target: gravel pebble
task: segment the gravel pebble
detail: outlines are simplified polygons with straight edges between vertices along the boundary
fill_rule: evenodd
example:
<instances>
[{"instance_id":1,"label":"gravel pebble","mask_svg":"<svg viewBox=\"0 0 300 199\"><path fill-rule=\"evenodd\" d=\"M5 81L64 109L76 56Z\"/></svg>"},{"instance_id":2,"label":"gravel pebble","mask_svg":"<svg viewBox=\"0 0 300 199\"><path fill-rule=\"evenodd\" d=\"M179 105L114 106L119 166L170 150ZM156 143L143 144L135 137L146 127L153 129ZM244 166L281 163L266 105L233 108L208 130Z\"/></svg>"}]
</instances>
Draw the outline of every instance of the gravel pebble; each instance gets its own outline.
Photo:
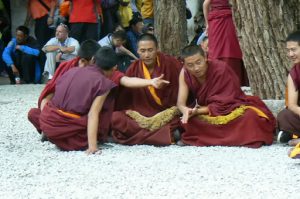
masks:
<instances>
[{"instance_id":1,"label":"gravel pebble","mask_svg":"<svg viewBox=\"0 0 300 199\"><path fill-rule=\"evenodd\" d=\"M48 142L40 143L40 136L27 119L27 113L30 108L36 106L38 96L44 85L7 85L0 87L0 177L0 198L90 198L126 198L130 199L139 198L230 198L293 198L299 192L298 187L300 176L300 161L288 158L287 153L289 147L279 144L275 144L257 149L253 149L238 147L183 147L173 146L165 147L143 146L125 146L114 144L107 144L104 148L101 155L92 155L88 156L82 152L61 152L52 144ZM283 106L283 101L270 101L266 102L280 110Z\"/></svg>"}]
</instances>

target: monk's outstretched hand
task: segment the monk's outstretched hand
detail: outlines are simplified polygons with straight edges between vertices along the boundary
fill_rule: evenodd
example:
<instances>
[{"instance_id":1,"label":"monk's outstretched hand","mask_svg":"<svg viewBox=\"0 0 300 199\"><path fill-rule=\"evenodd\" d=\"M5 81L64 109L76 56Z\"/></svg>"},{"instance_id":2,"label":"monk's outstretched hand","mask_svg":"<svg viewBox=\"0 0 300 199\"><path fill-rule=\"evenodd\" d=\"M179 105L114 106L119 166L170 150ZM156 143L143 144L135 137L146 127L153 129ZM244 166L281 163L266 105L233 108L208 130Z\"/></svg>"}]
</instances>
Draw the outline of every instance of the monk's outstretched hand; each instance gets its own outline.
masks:
<instances>
[{"instance_id":1,"label":"monk's outstretched hand","mask_svg":"<svg viewBox=\"0 0 300 199\"><path fill-rule=\"evenodd\" d=\"M197 114L197 111L198 107L193 107L195 108L186 108L183 113L183 115L181 119L181 122L184 124L188 122L189 118L190 118Z\"/></svg>"},{"instance_id":2,"label":"monk's outstretched hand","mask_svg":"<svg viewBox=\"0 0 300 199\"><path fill-rule=\"evenodd\" d=\"M101 149L96 148L98 147L94 148L89 147L85 152L87 155L94 154L100 155L102 153Z\"/></svg>"},{"instance_id":3,"label":"monk's outstretched hand","mask_svg":"<svg viewBox=\"0 0 300 199\"><path fill-rule=\"evenodd\" d=\"M159 77L155 78L152 79L152 86L157 89L158 89L162 88L170 83L169 81L163 79L164 75L165 74L161 74Z\"/></svg>"}]
</instances>

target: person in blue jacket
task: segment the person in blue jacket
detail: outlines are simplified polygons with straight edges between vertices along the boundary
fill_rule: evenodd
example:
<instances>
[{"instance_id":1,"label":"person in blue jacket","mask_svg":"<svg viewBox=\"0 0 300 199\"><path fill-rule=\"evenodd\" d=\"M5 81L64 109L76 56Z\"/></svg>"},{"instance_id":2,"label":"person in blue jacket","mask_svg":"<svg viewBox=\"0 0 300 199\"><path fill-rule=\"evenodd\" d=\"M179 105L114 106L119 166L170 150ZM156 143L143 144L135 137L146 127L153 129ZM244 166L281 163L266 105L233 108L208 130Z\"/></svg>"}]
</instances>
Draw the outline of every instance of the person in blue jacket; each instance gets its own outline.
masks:
<instances>
[{"instance_id":1,"label":"person in blue jacket","mask_svg":"<svg viewBox=\"0 0 300 199\"><path fill-rule=\"evenodd\" d=\"M29 36L29 29L25 26L19 26L16 30L16 38L12 38L12 39L8 44L4 50L2 57L8 68L8 73L11 83L11 84L30 83L39 83L41 75L41 71L39 63L39 54L40 56L39 46L37 42L33 37Z\"/></svg>"}]
</instances>

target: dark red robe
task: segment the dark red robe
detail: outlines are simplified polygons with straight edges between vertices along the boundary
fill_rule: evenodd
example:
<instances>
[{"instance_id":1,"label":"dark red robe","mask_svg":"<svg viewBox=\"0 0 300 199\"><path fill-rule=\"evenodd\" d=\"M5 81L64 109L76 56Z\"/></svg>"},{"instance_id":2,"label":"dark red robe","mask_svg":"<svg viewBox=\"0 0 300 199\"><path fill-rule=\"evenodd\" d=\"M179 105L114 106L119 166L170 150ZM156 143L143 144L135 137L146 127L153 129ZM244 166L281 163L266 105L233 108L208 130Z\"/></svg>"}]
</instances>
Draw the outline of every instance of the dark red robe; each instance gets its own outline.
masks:
<instances>
[{"instance_id":1,"label":"dark red robe","mask_svg":"<svg viewBox=\"0 0 300 199\"><path fill-rule=\"evenodd\" d=\"M192 94L200 106L208 106L210 116L224 116L229 114L236 109L243 105L252 106L257 108L265 114L269 119L259 116L256 112L251 109L247 109L242 115L224 124L214 124L201 120L196 116L190 118L187 124L183 124L185 131L182 135L182 140L185 144L199 146L213 146L217 145L228 146L244 146L256 148L264 144L272 144L273 137L273 133L275 129L275 118L265 104L256 96L246 96L235 82L235 77L233 70L222 61L215 60L208 63L208 69L206 79L204 83L200 84L192 75L185 71L185 80Z\"/></svg>"},{"instance_id":2,"label":"dark red robe","mask_svg":"<svg viewBox=\"0 0 300 199\"><path fill-rule=\"evenodd\" d=\"M234 70L236 75L240 78L240 84L243 86L247 86L249 85L247 76L246 71L243 64L242 57L242 53L237 36L235 26L233 22L231 8L227 0L211 0L210 6L211 10L209 11L208 20L209 25L208 32L209 41L208 46L209 51L208 56L209 60L219 59L225 61Z\"/></svg>"},{"instance_id":3,"label":"dark red robe","mask_svg":"<svg viewBox=\"0 0 300 199\"><path fill-rule=\"evenodd\" d=\"M117 111L113 113L112 120L112 135L115 141L122 144L126 144L130 145L139 144L164 145L169 145L172 141L171 132L175 130L179 125L179 120L178 116L158 130L151 132L148 130L140 127L137 122L125 114L125 110L132 110L136 111L142 115L148 117L150 117L171 107L176 106L178 90L178 79L181 68L182 67L179 61L170 56L159 53L158 58L160 66L156 65L151 77L154 78L164 74L164 79L170 81L170 84L161 89L155 89L157 96L161 99L162 105L156 103L148 88L128 89L123 87L120 89L119 96L117 100L116 109ZM127 70L126 75L130 77L136 77L145 78L142 67L142 61L138 60L131 65Z\"/></svg>"},{"instance_id":4,"label":"dark red robe","mask_svg":"<svg viewBox=\"0 0 300 199\"><path fill-rule=\"evenodd\" d=\"M56 89L54 96L45 106L39 117L40 127L43 132L49 140L63 150L81 150L86 149L88 145L87 132L87 127L88 119L87 115L93 102L96 97L100 96L109 91L117 85L104 76L98 67L94 66L87 66L79 69L78 67L71 69L63 75L57 80ZM102 114L99 115L98 138L102 138L106 136L103 132L103 126L101 126Z\"/></svg>"},{"instance_id":5,"label":"dark red robe","mask_svg":"<svg viewBox=\"0 0 300 199\"><path fill-rule=\"evenodd\" d=\"M39 122L40 112L41 114L40 108L42 100L51 93L54 94L55 90L55 87L57 79L61 76L67 71L72 68L78 66L78 63L80 59L78 57L71 60L67 61L61 63L55 72L54 76L53 77L50 81L48 81L46 85L42 91L39 97L38 102L38 108L31 108L28 113L28 120L32 123L39 133L41 133L41 131Z\"/></svg>"},{"instance_id":6,"label":"dark red robe","mask_svg":"<svg viewBox=\"0 0 300 199\"><path fill-rule=\"evenodd\" d=\"M55 88L57 81L57 79L70 69L78 66L78 64L79 58L75 58L71 60L61 63L57 70L56 71L52 79L48 82L40 95L38 102L38 107L40 108L31 108L28 113L28 118L30 122L34 125L37 130L37 131L41 133L40 123L39 122L39 118L41 113L40 109L41 101L48 95L52 93L55 93ZM102 138L98 137L98 140L102 141L106 141L107 136L109 131L110 125L111 116L114 108L114 105L116 89L113 89L107 97L107 98L104 103L101 113L101 121L100 125L102 130L101 129ZM124 75L124 74L118 71L114 71L112 75L112 76L108 78L114 82L114 83L118 85L120 84L120 80Z\"/></svg>"}]
</instances>

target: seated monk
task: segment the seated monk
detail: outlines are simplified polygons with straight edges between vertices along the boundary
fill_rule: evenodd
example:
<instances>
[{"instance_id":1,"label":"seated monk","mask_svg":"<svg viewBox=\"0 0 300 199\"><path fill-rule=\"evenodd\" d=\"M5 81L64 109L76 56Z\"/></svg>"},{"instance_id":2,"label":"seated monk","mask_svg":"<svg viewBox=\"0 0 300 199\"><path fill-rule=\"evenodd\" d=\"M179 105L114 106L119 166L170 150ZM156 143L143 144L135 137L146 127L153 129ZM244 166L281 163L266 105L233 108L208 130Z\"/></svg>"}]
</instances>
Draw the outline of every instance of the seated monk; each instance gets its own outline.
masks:
<instances>
[{"instance_id":1,"label":"seated monk","mask_svg":"<svg viewBox=\"0 0 300 199\"><path fill-rule=\"evenodd\" d=\"M53 98L55 91L57 80L59 78L66 72L71 69L78 66L80 67L84 67L88 65L93 65L95 61L93 57L97 51L100 47L100 46L96 41L92 40L85 40L81 45L78 53L78 57L60 64L53 77L46 85L41 94L38 101L38 108L32 108L28 113L28 118L31 123L35 126L39 133L42 133L39 120L41 112L48 101ZM122 73L116 70L114 70L112 74L109 78L111 80L117 85L122 85L126 87L140 87L153 86L157 88L169 83L163 79L163 76L149 80L132 77L127 77ZM109 130L110 125L111 115L113 111L115 95L118 89L113 89L107 97L104 103L101 113L101 126L100 124L101 132L101 136L98 137L99 141L106 141ZM46 140L46 136L43 136L42 141Z\"/></svg>"},{"instance_id":2,"label":"seated monk","mask_svg":"<svg viewBox=\"0 0 300 199\"><path fill-rule=\"evenodd\" d=\"M55 91L53 98L46 104L41 112L39 120L40 124L40 128L46 136L48 140L63 150L85 150L89 154L94 153L98 151L97 142L98 131L100 130L100 124L101 116L99 116L105 100L111 89L117 85L112 81L105 77L111 75L117 64L117 57L113 50L109 48L100 48L95 55L96 65L91 65L84 67L76 67L69 70L57 79Z\"/></svg>"},{"instance_id":3,"label":"seated monk","mask_svg":"<svg viewBox=\"0 0 300 199\"><path fill-rule=\"evenodd\" d=\"M165 79L171 83L159 89L156 89L151 86L145 88L131 89L121 88L117 100L117 105L116 110L113 114L112 119L112 137L117 143L131 145L139 144L160 145L170 145L173 141L173 132L180 126L179 117L179 111L176 106L177 95L178 91L178 79L181 68L181 64L177 59L159 52L157 41L154 35L148 34L147 33L140 36L138 42L138 52L140 59L132 63L126 71L126 75L130 77L138 77L148 79L158 77L163 74Z\"/></svg>"},{"instance_id":4,"label":"seated monk","mask_svg":"<svg viewBox=\"0 0 300 199\"><path fill-rule=\"evenodd\" d=\"M299 97L300 79L300 30L292 33L287 37L286 42L287 55L294 65L290 71L287 79L286 102L287 107L278 114L277 118L279 131L277 141L283 143L288 142L290 146L295 146L300 143L300 138L299 140L300 132L300 99Z\"/></svg>"},{"instance_id":5,"label":"seated monk","mask_svg":"<svg viewBox=\"0 0 300 199\"><path fill-rule=\"evenodd\" d=\"M275 119L270 111L262 101L258 97L245 95L236 82L238 80L234 72L225 62L218 60L207 61L205 54L202 49L197 46L187 46L182 51L182 57L184 60L184 67L181 71L179 79L179 89L177 105L182 113L182 122L184 130L182 134L180 144L184 145L205 146L213 146L217 145L226 146L244 146L253 148L257 148L265 144L270 145L273 140L273 133L275 129ZM189 97L194 103L186 105Z\"/></svg>"}]
</instances>

